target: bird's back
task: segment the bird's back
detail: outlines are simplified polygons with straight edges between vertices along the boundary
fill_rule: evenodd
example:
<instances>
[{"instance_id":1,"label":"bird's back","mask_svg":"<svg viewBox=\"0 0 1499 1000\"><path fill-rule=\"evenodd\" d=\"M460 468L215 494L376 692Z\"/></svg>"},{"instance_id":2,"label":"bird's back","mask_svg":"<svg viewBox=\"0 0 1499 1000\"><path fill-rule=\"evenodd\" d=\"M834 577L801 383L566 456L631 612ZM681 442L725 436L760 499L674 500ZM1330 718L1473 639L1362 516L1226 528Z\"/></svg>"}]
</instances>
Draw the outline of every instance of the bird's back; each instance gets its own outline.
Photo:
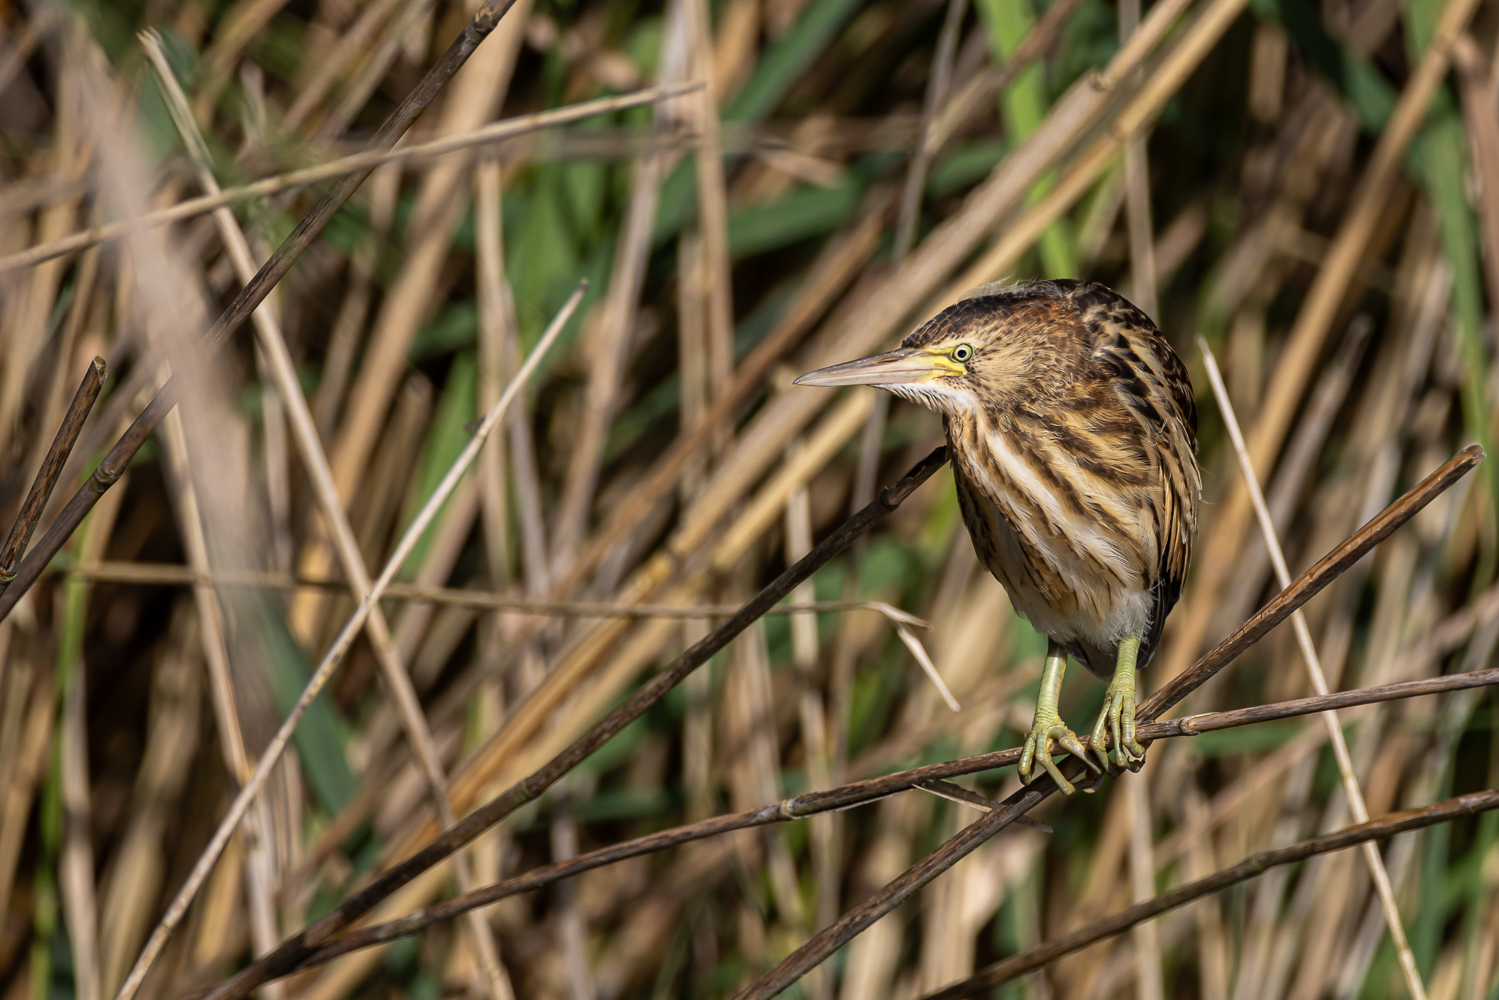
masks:
<instances>
[{"instance_id":1,"label":"bird's back","mask_svg":"<svg viewBox=\"0 0 1499 1000\"><path fill-rule=\"evenodd\" d=\"M1186 368L1147 316L1111 289L1083 281L1050 281L982 293L952 308L1003 312L1005 328L1035 355L1024 384L995 391L980 413L949 415L946 422L961 510L980 559L1007 589L1015 606L1040 631L1069 645L1075 657L1101 676L1109 676L1117 643L1128 635L1142 635L1139 663L1146 664L1156 647L1166 616L1177 601L1190 560L1200 483L1195 457L1196 413Z\"/></svg>"}]
</instances>

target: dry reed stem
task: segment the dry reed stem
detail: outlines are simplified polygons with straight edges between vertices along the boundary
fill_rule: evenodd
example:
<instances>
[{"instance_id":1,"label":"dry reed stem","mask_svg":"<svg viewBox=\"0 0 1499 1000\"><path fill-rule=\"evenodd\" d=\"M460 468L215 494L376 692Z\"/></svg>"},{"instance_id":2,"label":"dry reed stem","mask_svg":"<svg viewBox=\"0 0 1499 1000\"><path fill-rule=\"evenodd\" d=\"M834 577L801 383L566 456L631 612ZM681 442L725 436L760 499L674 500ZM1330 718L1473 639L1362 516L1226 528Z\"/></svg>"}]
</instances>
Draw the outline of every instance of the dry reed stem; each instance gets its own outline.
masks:
<instances>
[{"instance_id":1,"label":"dry reed stem","mask_svg":"<svg viewBox=\"0 0 1499 1000\"><path fill-rule=\"evenodd\" d=\"M864 214L847 239L831 249L815 264L794 304L780 322L738 367L734 380L689 431L678 437L626 500L612 512L553 592L564 596L576 589L610 549L619 543L653 506L674 490L679 479L708 438L760 385L762 379L811 327L873 253L885 223L886 205ZM694 496L694 507L703 498Z\"/></svg>"},{"instance_id":2,"label":"dry reed stem","mask_svg":"<svg viewBox=\"0 0 1499 1000\"><path fill-rule=\"evenodd\" d=\"M1228 396L1215 357L1205 340L1197 337L1210 383L1248 490L1266 547L1269 552L1277 581L1283 590L1290 585L1290 575L1276 529L1258 482L1232 403ZM1407 989L1415 1000L1425 1000L1426 992L1403 926L1387 870L1376 846L1370 841L1363 851L1405 979ZM1369 815L1360 783L1355 773L1341 725L1335 712L1329 711L1323 717L1350 810L1357 824L1369 822ZM1320 695L1328 694L1329 686L1303 613L1298 611L1292 615L1293 630L1313 689Z\"/></svg>"},{"instance_id":3,"label":"dry reed stem","mask_svg":"<svg viewBox=\"0 0 1499 1000\"><path fill-rule=\"evenodd\" d=\"M1368 248L1379 212L1388 198L1404 152L1425 120L1426 112L1449 68L1451 49L1477 7L1477 0L1447 0L1422 58L1412 72L1358 182L1338 230L1298 314L1277 367L1275 390L1258 415L1248 450L1258 472L1269 467L1289 427L1323 343Z\"/></svg>"},{"instance_id":4,"label":"dry reed stem","mask_svg":"<svg viewBox=\"0 0 1499 1000\"><path fill-rule=\"evenodd\" d=\"M407 42L408 36L423 16L434 7L435 0L408 0L399 15L388 25L386 33L365 60L354 80L349 83L335 108L326 116L317 129L318 138L330 138L343 132L369 99Z\"/></svg>"},{"instance_id":5,"label":"dry reed stem","mask_svg":"<svg viewBox=\"0 0 1499 1000\"><path fill-rule=\"evenodd\" d=\"M333 50L324 54L317 62L312 75L300 89L284 117L284 127L291 132L298 129L316 107L343 72L352 58L363 51L382 21L386 19L401 0L375 0L366 6L352 26L340 36Z\"/></svg>"},{"instance_id":6,"label":"dry reed stem","mask_svg":"<svg viewBox=\"0 0 1499 1000\"><path fill-rule=\"evenodd\" d=\"M392 582L386 590L383 598L507 612L518 615L640 619L656 617L690 620L708 620L730 617L739 610L740 605L716 604L624 604L580 601L568 602L537 601L484 590L425 586ZM237 587L276 589L313 588L328 590L348 590L348 582L332 579L308 579L280 573L247 571L196 572L190 566L103 561L61 569L62 574L91 580L162 586L192 586L201 582L216 588ZM894 623L926 629L932 628L928 621L881 601L826 601L773 607L766 614L796 616L811 612L874 611Z\"/></svg>"},{"instance_id":7,"label":"dry reed stem","mask_svg":"<svg viewBox=\"0 0 1499 1000\"><path fill-rule=\"evenodd\" d=\"M992 987L1105 938L1125 931L1142 921L1261 874L1272 868L1294 863L1322 854L1363 844L1499 808L1499 791L1486 790L1399 812L1283 848L1258 853L1236 865L1153 898L1026 953L991 965L977 976L926 997L921 1000L947 1000L986 995Z\"/></svg>"},{"instance_id":8,"label":"dry reed stem","mask_svg":"<svg viewBox=\"0 0 1499 1000\"><path fill-rule=\"evenodd\" d=\"M1344 572L1361 557L1478 464L1483 449L1470 445L1356 532L1306 572L1186 672L1176 676L1138 707L1137 718L1142 722L1153 721L1195 690ZM812 939L740 993L735 1000L769 1000L922 887L1057 790L1049 778L1017 791L1003 802L1004 808L990 813L954 836ZM1083 769L1080 762L1068 759L1069 778L1076 778Z\"/></svg>"},{"instance_id":9,"label":"dry reed stem","mask_svg":"<svg viewBox=\"0 0 1499 1000\"><path fill-rule=\"evenodd\" d=\"M695 156L699 232L705 310L706 358L709 391L715 395L726 389L732 380L734 321L731 262L728 249L728 215L719 106L708 0L678 0L692 74L703 83L693 118L700 136Z\"/></svg>"},{"instance_id":10,"label":"dry reed stem","mask_svg":"<svg viewBox=\"0 0 1499 1000\"><path fill-rule=\"evenodd\" d=\"M897 265L904 260L913 244L930 160L933 153L933 127L936 116L947 98L962 23L967 10L967 0L949 0L923 98L922 115L916 143L907 171L900 202L892 259Z\"/></svg>"},{"instance_id":11,"label":"dry reed stem","mask_svg":"<svg viewBox=\"0 0 1499 1000\"><path fill-rule=\"evenodd\" d=\"M474 196L476 260L476 288L479 305L478 353L479 359L478 405L485 410L497 399L503 384L506 364L505 335L509 316L506 302L511 294L505 279L501 206L501 169L497 162L480 162L474 167ZM479 457L485 540L492 589L497 591L508 581L511 551L508 522L508 500L505 484L505 453L503 437L492 437Z\"/></svg>"},{"instance_id":12,"label":"dry reed stem","mask_svg":"<svg viewBox=\"0 0 1499 1000\"><path fill-rule=\"evenodd\" d=\"M355 362L361 334L373 300L375 271L379 264L383 245L387 242L394 217L401 176L400 166L388 166L375 169L368 182L367 206L371 232L354 250L350 257L349 286L330 330L323 368L313 405L315 421L321 435L331 435L338 421Z\"/></svg>"},{"instance_id":13,"label":"dry reed stem","mask_svg":"<svg viewBox=\"0 0 1499 1000\"><path fill-rule=\"evenodd\" d=\"M100 1000L99 923L91 823L92 792L88 772L86 669L81 643L70 663L58 663L59 681L64 686L59 735L58 764L63 823L62 840L57 872L62 907L74 961L75 986L80 1000ZM96 556L106 548L118 515L117 504L98 509L79 545L86 555ZM75 590L79 602L86 602L90 586L80 583Z\"/></svg>"},{"instance_id":14,"label":"dry reed stem","mask_svg":"<svg viewBox=\"0 0 1499 1000\"><path fill-rule=\"evenodd\" d=\"M103 385L107 373L104 359L96 357L90 364L49 447L3 546L0 546L0 593L14 579L18 562L23 555L66 462Z\"/></svg>"},{"instance_id":15,"label":"dry reed stem","mask_svg":"<svg viewBox=\"0 0 1499 1000\"><path fill-rule=\"evenodd\" d=\"M581 285L555 318L521 368L404 533L382 571L323 658L293 708L259 758L250 780L244 785L149 940L115 1000L129 1000L166 943L167 938L186 912L187 906L220 855L231 834L262 787L308 706L321 690L363 626L369 612L458 483L487 436L491 432L575 310L584 292Z\"/></svg>"},{"instance_id":16,"label":"dry reed stem","mask_svg":"<svg viewBox=\"0 0 1499 1000\"><path fill-rule=\"evenodd\" d=\"M211 43L202 55L200 72L203 79L196 112L199 117L208 117L222 90L231 77L235 63L244 48L286 4L289 0L239 0L233 4L217 26Z\"/></svg>"},{"instance_id":17,"label":"dry reed stem","mask_svg":"<svg viewBox=\"0 0 1499 1000\"><path fill-rule=\"evenodd\" d=\"M1472 168L1475 175L1478 213L1482 235L1482 258L1485 265L1484 274L1490 302L1499 302L1499 103L1483 70L1484 55L1470 35L1463 34L1454 42L1452 54L1458 72L1459 88L1465 128L1469 142Z\"/></svg>"},{"instance_id":18,"label":"dry reed stem","mask_svg":"<svg viewBox=\"0 0 1499 1000\"><path fill-rule=\"evenodd\" d=\"M276 390L289 409L294 439L311 481L320 514L333 533L340 561L356 600L363 599L372 584L346 513L342 509L309 407L298 382L294 363L274 311L262 305L251 316L258 342L270 366ZM366 628L413 752L428 783L439 814L452 821L446 798L446 776L415 692L379 605L371 608ZM239 733L216 599L205 583L195 585L221 725L227 725L232 770L241 786L249 778L250 768ZM219 193L206 146L193 118L186 96L166 60L157 35L147 31L139 40L155 72L169 111L206 195ZM187 444L181 438L180 419L169 418L169 435L178 442L178 478L183 498L191 566L197 575L208 573L207 550L185 466ZM242 282L252 280L257 267L247 239L228 207L213 212L217 228ZM492 929L483 921L472 921L471 928L491 995L497 1000L512 997L507 978L499 965ZM272 949L280 935L264 919L270 913L269 886L259 885L252 863L251 884L260 899L255 900L257 953ZM455 876L460 884L475 884L466 858L455 859ZM254 832L251 857L263 849Z\"/></svg>"},{"instance_id":19,"label":"dry reed stem","mask_svg":"<svg viewBox=\"0 0 1499 1000\"><path fill-rule=\"evenodd\" d=\"M626 355L649 260L660 188L668 169L667 153L652 150L636 162L629 202L619 231L606 298L587 337L589 368L579 427L573 439L562 492L552 524L552 574L565 572L584 533L597 486L606 434L616 413ZM676 83L671 74L686 70L685 59L662 58L660 84ZM670 45L674 36L685 31L683 6L691 0L679 0L674 31L669 24L666 44Z\"/></svg>"},{"instance_id":20,"label":"dry reed stem","mask_svg":"<svg viewBox=\"0 0 1499 1000\"><path fill-rule=\"evenodd\" d=\"M211 584L199 581L192 588L221 752L228 771L237 786L244 786L253 770L244 741L231 671L222 607ZM191 473L188 445L179 410L169 413L163 428L164 451L178 515L179 534L192 571L207 576L210 572L207 537ZM274 897L276 890L267 838L270 828L268 810L263 808L255 815L247 815L241 833L249 843L244 859L255 951L261 954L273 947L279 935L274 920Z\"/></svg>"},{"instance_id":21,"label":"dry reed stem","mask_svg":"<svg viewBox=\"0 0 1499 1000\"><path fill-rule=\"evenodd\" d=\"M996 95L1005 89L1028 64L1050 52L1056 44L1061 30L1078 7L1080 0L1059 0L1048 7L1005 65L976 74L949 99L945 99L927 127L920 131L918 153L924 149L928 157L934 156L946 146L954 134L983 108L990 105ZM1173 4L1171 17L1180 12L1192 0L1178 0ZM1146 40L1146 48L1159 40L1159 36L1153 36ZM1153 23L1169 25L1169 17L1160 19ZM904 197L911 197L908 187Z\"/></svg>"},{"instance_id":22,"label":"dry reed stem","mask_svg":"<svg viewBox=\"0 0 1499 1000\"><path fill-rule=\"evenodd\" d=\"M389 164L445 156L549 128L631 108L655 104L694 92L701 85L690 82L613 97L608 97L528 115L517 116L436 139L397 148L367 150L323 163L188 199L134 219L117 220L74 233L0 258L0 274L20 270L146 229L184 221L239 202L267 197L324 181L367 172Z\"/></svg>"}]
</instances>

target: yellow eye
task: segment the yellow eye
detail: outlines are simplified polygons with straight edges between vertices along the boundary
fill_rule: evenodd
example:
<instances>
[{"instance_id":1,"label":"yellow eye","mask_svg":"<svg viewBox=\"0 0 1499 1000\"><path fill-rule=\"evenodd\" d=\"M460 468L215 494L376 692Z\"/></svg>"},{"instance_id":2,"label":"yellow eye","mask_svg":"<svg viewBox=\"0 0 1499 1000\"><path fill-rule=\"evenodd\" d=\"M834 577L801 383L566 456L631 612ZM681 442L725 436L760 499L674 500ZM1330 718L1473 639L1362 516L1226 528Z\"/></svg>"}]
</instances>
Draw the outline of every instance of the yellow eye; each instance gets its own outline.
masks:
<instances>
[{"instance_id":1,"label":"yellow eye","mask_svg":"<svg viewBox=\"0 0 1499 1000\"><path fill-rule=\"evenodd\" d=\"M965 362L971 358L973 354L972 348L966 344L960 344L953 350L952 355L953 359L959 362Z\"/></svg>"}]
</instances>

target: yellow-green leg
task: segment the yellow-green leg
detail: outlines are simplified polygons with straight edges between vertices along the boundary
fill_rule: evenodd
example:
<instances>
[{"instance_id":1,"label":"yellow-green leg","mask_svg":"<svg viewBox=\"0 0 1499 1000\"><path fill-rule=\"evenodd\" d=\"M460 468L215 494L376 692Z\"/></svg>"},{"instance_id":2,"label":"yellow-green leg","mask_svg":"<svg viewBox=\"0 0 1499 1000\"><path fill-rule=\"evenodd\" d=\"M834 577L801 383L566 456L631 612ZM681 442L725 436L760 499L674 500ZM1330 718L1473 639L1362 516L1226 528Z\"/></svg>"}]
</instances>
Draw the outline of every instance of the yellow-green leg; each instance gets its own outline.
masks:
<instances>
[{"instance_id":1,"label":"yellow-green leg","mask_svg":"<svg viewBox=\"0 0 1499 1000\"><path fill-rule=\"evenodd\" d=\"M1038 761L1064 794L1072 794L1075 788L1062 774L1052 758L1050 745L1053 741L1064 750L1080 759L1094 771L1100 770L1089 757L1075 734L1063 723L1058 714L1057 707L1066 664L1066 650L1056 643L1049 642L1032 728L1023 748L1017 771L1023 782L1030 784L1034 764Z\"/></svg>"},{"instance_id":2,"label":"yellow-green leg","mask_svg":"<svg viewBox=\"0 0 1499 1000\"><path fill-rule=\"evenodd\" d=\"M1144 760L1145 748L1135 739L1136 687L1136 664L1141 637L1129 637L1121 642L1118 648L1115 672L1106 692L1104 705L1091 735L1091 747L1113 775L1125 768L1139 772ZM1111 736L1110 749L1106 755L1103 750L1106 735Z\"/></svg>"}]
</instances>

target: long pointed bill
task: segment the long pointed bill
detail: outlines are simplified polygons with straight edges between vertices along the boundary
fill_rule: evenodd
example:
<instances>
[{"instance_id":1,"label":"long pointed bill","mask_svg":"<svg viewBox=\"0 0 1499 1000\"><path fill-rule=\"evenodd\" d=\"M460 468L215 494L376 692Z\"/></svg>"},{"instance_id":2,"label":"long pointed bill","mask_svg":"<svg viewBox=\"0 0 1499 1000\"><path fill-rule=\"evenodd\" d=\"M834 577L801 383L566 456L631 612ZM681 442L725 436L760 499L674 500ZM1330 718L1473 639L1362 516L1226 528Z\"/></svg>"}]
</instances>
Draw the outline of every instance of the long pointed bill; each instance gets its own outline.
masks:
<instances>
[{"instance_id":1,"label":"long pointed bill","mask_svg":"<svg viewBox=\"0 0 1499 1000\"><path fill-rule=\"evenodd\" d=\"M939 353L922 348L903 348L897 350L820 369L803 375L795 380L794 384L816 386L871 385L877 386L922 383L936 378L963 374L962 366L952 361L945 352Z\"/></svg>"}]
</instances>

